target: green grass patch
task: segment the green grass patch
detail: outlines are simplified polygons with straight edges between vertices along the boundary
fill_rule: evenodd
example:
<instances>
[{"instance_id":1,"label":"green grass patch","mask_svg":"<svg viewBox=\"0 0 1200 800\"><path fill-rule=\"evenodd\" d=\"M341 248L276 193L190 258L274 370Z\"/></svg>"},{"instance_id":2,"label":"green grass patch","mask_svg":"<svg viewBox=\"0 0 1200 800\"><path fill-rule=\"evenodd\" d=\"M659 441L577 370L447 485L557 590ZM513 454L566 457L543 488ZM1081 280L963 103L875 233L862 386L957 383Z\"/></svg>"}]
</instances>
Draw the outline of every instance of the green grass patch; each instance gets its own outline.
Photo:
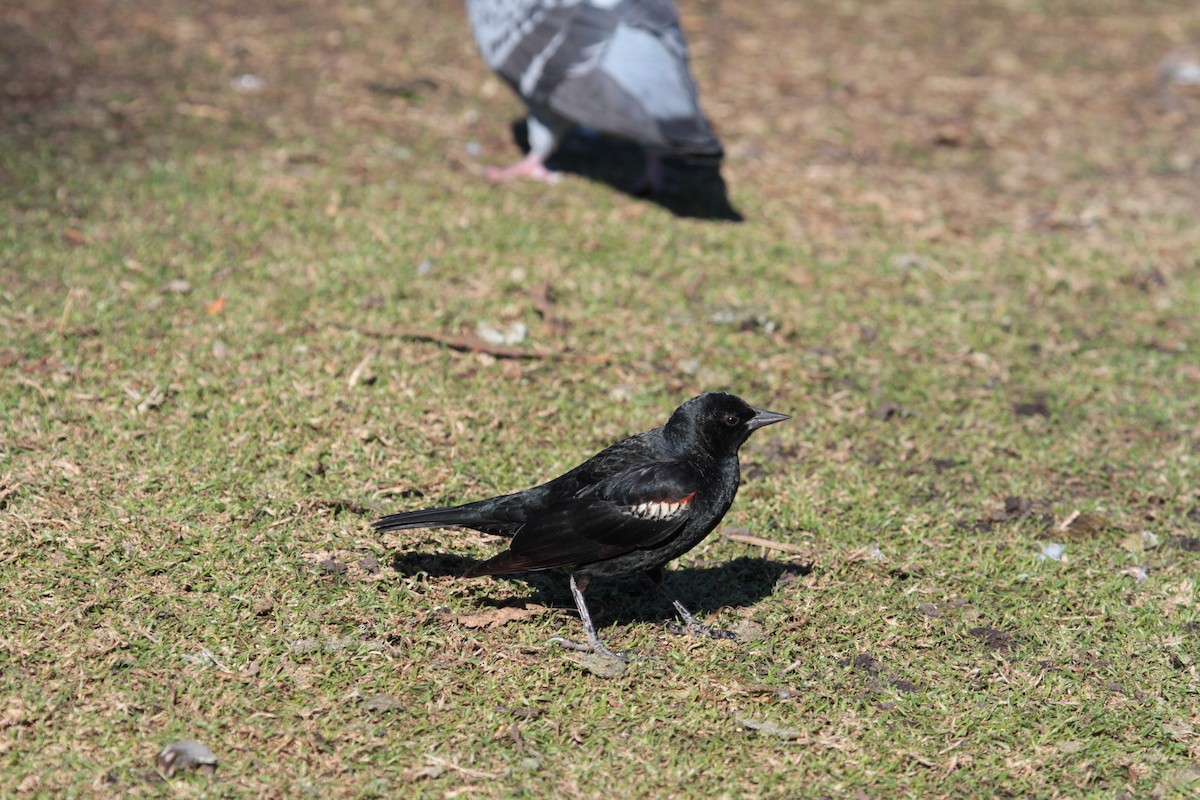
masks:
<instances>
[{"instance_id":1,"label":"green grass patch","mask_svg":"<svg viewBox=\"0 0 1200 800\"><path fill-rule=\"evenodd\" d=\"M1197 585L1200 295L1195 175L1161 167L1197 158L1194 133L1123 68L1127 52L1167 52L1164 30L1198 25L1192 7L1116 3L1058 20L1046 4L985 5L977 36L944 43L937 13L886 2L861 15L764 3L689 11L698 75L731 152L725 175L744 224L690 219L573 175L557 186L484 184L479 167L515 156L505 126L518 107L484 74L458 10L392 4L142 9L128 26L79 11L74 39L54 33L69 8L28 0L1 41L18 57L0 61L10 100L0 135L0 751L4 790L23 796L422 797L1192 797L1200 774ZM562 576L466 581L456 575L499 544L476 533L422 530L378 539L367 524L379 514L520 489L561 472L617 438L660 424L683 399L717 388L794 416L746 445L742 492L720 531L674 566L672 588L707 620L745 633L737 643L672 637L670 608L641 581L596 582L588 594L607 643L640 655L622 677L603 679L546 641L579 628ZM511 359L444 346L480 324L524 323L531 358ZM154 754L182 738L203 741L221 760L215 774L157 775ZM228 81L246 71L265 77L262 94L236 93ZM967 127L963 152L934 135L947 120ZM1061 42L1087 33L1096 44L1085 60ZM747 531L784 548L759 548L725 536ZM410 84L419 95L372 92L369 83ZM756 71L746 52L779 54Z\"/></svg>"}]
</instances>

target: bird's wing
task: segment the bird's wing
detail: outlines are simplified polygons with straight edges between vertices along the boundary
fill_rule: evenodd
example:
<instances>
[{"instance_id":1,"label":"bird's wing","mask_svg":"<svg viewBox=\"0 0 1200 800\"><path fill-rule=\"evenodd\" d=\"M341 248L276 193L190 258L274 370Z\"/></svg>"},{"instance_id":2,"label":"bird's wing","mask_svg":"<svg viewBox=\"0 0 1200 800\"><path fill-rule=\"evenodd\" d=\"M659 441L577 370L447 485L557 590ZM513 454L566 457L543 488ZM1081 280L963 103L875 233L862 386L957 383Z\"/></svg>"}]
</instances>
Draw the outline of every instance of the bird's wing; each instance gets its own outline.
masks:
<instances>
[{"instance_id":1,"label":"bird's wing","mask_svg":"<svg viewBox=\"0 0 1200 800\"><path fill-rule=\"evenodd\" d=\"M668 0L626 0L606 13L620 17L603 45L602 56L592 69L574 69L559 86L549 87L548 106L559 115L581 125L675 153L714 156L721 156L722 146L700 108L697 89L691 73L684 35L673 3Z\"/></svg>"},{"instance_id":2,"label":"bird's wing","mask_svg":"<svg viewBox=\"0 0 1200 800\"><path fill-rule=\"evenodd\" d=\"M651 548L669 539L690 519L692 504L700 488L699 474L692 466L678 462L656 462L627 470L560 501L533 517L517 532L509 549L469 571L468 575L498 574L563 566L574 566L614 557L636 550Z\"/></svg>"},{"instance_id":3,"label":"bird's wing","mask_svg":"<svg viewBox=\"0 0 1200 800\"><path fill-rule=\"evenodd\" d=\"M472 0L467 7L477 43L486 63L513 86L532 106L544 105L549 95L569 77L587 72L599 63L605 44L611 37L619 19L610 3L595 5L585 0Z\"/></svg>"}]
</instances>

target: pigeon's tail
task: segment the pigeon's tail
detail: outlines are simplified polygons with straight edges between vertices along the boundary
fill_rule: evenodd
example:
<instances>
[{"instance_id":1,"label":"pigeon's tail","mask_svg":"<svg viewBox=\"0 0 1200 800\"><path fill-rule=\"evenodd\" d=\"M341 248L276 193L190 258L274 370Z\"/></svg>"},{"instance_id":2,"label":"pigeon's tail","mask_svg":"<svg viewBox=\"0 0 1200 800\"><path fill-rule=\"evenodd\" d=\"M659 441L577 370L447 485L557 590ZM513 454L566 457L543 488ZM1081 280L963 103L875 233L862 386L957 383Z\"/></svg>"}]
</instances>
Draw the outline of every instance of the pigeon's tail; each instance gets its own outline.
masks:
<instances>
[{"instance_id":1,"label":"pigeon's tail","mask_svg":"<svg viewBox=\"0 0 1200 800\"><path fill-rule=\"evenodd\" d=\"M667 143L662 149L664 154L690 163L719 166L724 156L724 150L709 121L701 113L688 117L657 120L657 124L662 138Z\"/></svg>"},{"instance_id":2,"label":"pigeon's tail","mask_svg":"<svg viewBox=\"0 0 1200 800\"><path fill-rule=\"evenodd\" d=\"M687 150L665 153L668 157L692 166L720 168L725 154L719 142L715 148Z\"/></svg>"},{"instance_id":3,"label":"pigeon's tail","mask_svg":"<svg viewBox=\"0 0 1200 800\"><path fill-rule=\"evenodd\" d=\"M452 507L417 510L388 515L372 523L373 528L378 532L425 528L450 527L463 527L497 535L512 536L520 526L520 521L500 519L493 514L488 513L492 504L486 501Z\"/></svg>"}]
</instances>

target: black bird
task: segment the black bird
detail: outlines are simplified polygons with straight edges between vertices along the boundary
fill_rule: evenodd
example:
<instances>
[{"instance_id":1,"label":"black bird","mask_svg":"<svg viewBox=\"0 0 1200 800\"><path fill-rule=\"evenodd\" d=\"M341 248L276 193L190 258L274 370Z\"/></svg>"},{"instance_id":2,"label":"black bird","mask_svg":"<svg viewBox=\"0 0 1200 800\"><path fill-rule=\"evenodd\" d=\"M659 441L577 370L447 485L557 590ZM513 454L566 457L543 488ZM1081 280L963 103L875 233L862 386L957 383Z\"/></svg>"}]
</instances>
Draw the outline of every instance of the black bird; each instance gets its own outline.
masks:
<instances>
[{"instance_id":1,"label":"black bird","mask_svg":"<svg viewBox=\"0 0 1200 800\"><path fill-rule=\"evenodd\" d=\"M432 527L463 527L513 538L508 549L466 571L465 576L500 575L562 567L570 571L570 587L587 636L587 645L557 637L553 640L571 649L599 652L619 658L600 642L583 594L591 578L645 572L671 600L688 633L731 639L733 634L704 627L664 586L663 566L696 546L717 526L732 504L740 482L738 449L756 429L790 418L786 415L754 408L735 395L708 392L690 400L675 410L665 425L616 443L563 475L531 489L452 507L411 511L387 516L372 524L377 531Z\"/></svg>"}]
</instances>

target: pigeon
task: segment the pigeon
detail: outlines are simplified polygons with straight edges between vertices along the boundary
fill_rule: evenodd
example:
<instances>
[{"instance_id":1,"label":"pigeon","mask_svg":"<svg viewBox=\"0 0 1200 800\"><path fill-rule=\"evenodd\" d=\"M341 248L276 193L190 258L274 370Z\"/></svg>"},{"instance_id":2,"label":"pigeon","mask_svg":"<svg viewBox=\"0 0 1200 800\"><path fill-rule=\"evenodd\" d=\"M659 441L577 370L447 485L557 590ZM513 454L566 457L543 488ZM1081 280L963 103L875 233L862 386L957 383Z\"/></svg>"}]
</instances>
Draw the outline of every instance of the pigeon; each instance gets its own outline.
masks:
<instances>
[{"instance_id":1,"label":"pigeon","mask_svg":"<svg viewBox=\"0 0 1200 800\"><path fill-rule=\"evenodd\" d=\"M551 182L559 177L544 166L567 132L578 126L642 144L647 154L647 173L636 190L661 192L664 188L660 160L664 156L679 157L699 163L720 164L723 147L699 106L697 89L690 70L687 47L673 0L466 0L467 11L477 44L487 65L509 84L528 107L529 154L512 167L488 169L487 177L493 182L522 176Z\"/></svg>"},{"instance_id":2,"label":"pigeon","mask_svg":"<svg viewBox=\"0 0 1200 800\"><path fill-rule=\"evenodd\" d=\"M526 490L451 507L409 511L387 516L372 524L379 531L434 527L464 527L511 538L509 548L467 570L465 577L500 575L565 567L570 575L569 585L587 637L586 644L558 637L552 640L570 649L600 653L625 660L601 644L584 596L589 580L645 572L667 596L684 622L683 632L720 638L733 638L732 633L707 628L665 587L663 566L698 545L719 523L732 504L740 482L738 449L755 430L790 418L783 414L754 408L735 395L708 392L686 402L674 411L665 425L618 442L557 478Z\"/></svg>"}]
</instances>

